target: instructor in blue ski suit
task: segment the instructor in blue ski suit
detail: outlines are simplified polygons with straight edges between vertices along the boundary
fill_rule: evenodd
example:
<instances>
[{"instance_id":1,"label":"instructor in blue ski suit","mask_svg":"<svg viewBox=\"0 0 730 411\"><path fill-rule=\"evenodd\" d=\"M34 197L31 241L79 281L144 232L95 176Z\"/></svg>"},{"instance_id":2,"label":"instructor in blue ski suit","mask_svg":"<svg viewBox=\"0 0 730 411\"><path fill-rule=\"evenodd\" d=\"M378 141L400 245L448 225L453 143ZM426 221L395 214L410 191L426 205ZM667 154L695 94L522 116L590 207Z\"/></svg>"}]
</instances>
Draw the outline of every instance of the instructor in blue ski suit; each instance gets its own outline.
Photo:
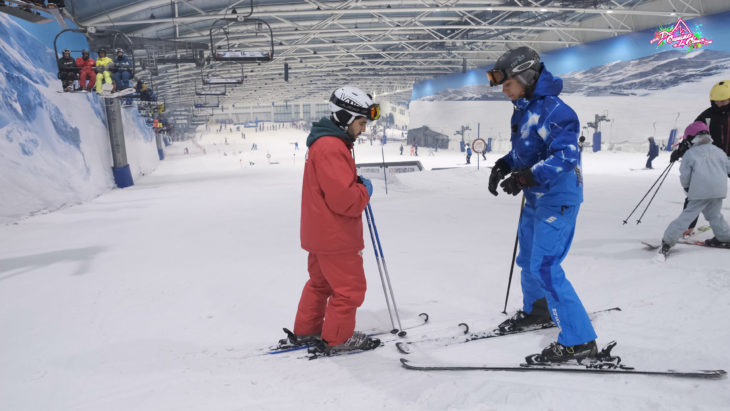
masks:
<instances>
[{"instance_id":1,"label":"instructor in blue ski suit","mask_svg":"<svg viewBox=\"0 0 730 411\"><path fill-rule=\"evenodd\" d=\"M511 120L511 151L496 162L489 179L489 191L496 196L498 182L507 177L500 185L506 193L514 195L524 192L525 202L518 229L519 253L516 262L521 269L521 283L523 295L523 309L498 327L507 331L554 322L560 329L557 340L540 353L541 362L559 362L596 356L596 335L588 315L572 285L567 279L561 265L569 250L574 233L582 195L583 187L578 139L580 127L576 113L558 97L563 85L562 80L552 75L540 61L539 55L529 47L520 47L503 54L488 73L491 86L502 85L504 93L512 100L514 111Z\"/></svg>"}]
</instances>

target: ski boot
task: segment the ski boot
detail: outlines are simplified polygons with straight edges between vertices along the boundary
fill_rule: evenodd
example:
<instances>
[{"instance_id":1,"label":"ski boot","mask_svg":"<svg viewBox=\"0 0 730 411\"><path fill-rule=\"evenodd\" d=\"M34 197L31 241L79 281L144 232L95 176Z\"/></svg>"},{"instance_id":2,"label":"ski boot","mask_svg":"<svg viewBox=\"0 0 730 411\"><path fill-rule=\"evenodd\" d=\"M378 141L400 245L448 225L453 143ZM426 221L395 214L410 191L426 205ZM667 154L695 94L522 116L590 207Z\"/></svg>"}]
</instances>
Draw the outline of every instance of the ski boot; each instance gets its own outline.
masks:
<instances>
[{"instance_id":1,"label":"ski boot","mask_svg":"<svg viewBox=\"0 0 730 411\"><path fill-rule=\"evenodd\" d=\"M283 328L283 330L287 335L287 337L283 339L280 339L276 348L277 350L288 349L298 347L316 345L322 342L320 335L310 335L300 336L295 334L287 328Z\"/></svg>"},{"instance_id":2,"label":"ski boot","mask_svg":"<svg viewBox=\"0 0 730 411\"><path fill-rule=\"evenodd\" d=\"M497 331L501 333L510 333L517 332L532 328L536 329L543 328L548 328L554 326L554 324L548 310L546 299L542 298L533 302L532 311L529 315L522 310L518 310L511 318L498 325Z\"/></svg>"},{"instance_id":3,"label":"ski boot","mask_svg":"<svg viewBox=\"0 0 730 411\"><path fill-rule=\"evenodd\" d=\"M723 248L730 248L730 243L726 242L722 242L717 239L716 236L704 241L705 246Z\"/></svg>"},{"instance_id":4,"label":"ski boot","mask_svg":"<svg viewBox=\"0 0 730 411\"><path fill-rule=\"evenodd\" d=\"M582 344L570 346L565 346L557 342L552 343L539 354L535 356L532 356L534 361L538 363L561 363L571 361L573 360L579 363L587 358L595 358L598 353L597 344L596 346L595 340ZM527 357L529 362L530 357Z\"/></svg>"},{"instance_id":5,"label":"ski boot","mask_svg":"<svg viewBox=\"0 0 730 411\"><path fill-rule=\"evenodd\" d=\"M661 248L660 250L660 254L662 254L666 257L668 254L671 247L671 246L663 241L662 242Z\"/></svg>"},{"instance_id":6,"label":"ski boot","mask_svg":"<svg viewBox=\"0 0 730 411\"><path fill-rule=\"evenodd\" d=\"M309 352L315 356L324 355L336 355L352 351L362 351L371 350L381 346L381 341L378 339L369 337L367 334L358 331L354 331L352 336L342 344L336 345L329 345L325 340L320 340L319 344L310 347Z\"/></svg>"}]
</instances>

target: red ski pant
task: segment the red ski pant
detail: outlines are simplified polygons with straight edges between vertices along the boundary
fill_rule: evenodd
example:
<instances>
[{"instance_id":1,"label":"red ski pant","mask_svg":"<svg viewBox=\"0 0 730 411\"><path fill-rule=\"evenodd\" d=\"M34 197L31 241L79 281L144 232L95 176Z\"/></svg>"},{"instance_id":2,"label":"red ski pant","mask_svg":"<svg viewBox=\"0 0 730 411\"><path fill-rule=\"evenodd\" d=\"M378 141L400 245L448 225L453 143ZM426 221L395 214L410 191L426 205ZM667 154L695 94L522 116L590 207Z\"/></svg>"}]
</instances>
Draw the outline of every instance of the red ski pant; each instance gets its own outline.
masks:
<instances>
[{"instance_id":1,"label":"red ski pant","mask_svg":"<svg viewBox=\"0 0 730 411\"><path fill-rule=\"evenodd\" d=\"M338 345L343 343L352 336L355 326L357 308L363 303L366 290L366 281L363 266L363 259L359 253L328 255L321 255L310 253L308 259L308 269L310 277L304 287L299 304L294 327L294 333L298 335L313 335L321 333L321 337L330 345Z\"/></svg>"},{"instance_id":2,"label":"red ski pant","mask_svg":"<svg viewBox=\"0 0 730 411\"><path fill-rule=\"evenodd\" d=\"M96 80L96 72L92 69L82 69L80 73L80 77L79 82L80 87L86 89L90 89L95 86ZM88 86L86 82L88 78Z\"/></svg>"}]
</instances>

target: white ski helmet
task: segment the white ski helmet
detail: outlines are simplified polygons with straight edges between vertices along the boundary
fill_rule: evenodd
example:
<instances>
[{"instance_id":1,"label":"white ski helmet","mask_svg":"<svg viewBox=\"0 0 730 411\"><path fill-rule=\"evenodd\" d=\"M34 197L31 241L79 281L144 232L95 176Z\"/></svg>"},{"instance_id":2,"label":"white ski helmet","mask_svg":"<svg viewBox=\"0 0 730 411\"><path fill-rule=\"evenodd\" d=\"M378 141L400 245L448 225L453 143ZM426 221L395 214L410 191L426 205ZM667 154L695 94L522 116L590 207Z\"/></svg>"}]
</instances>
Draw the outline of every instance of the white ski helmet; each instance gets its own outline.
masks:
<instances>
[{"instance_id":1,"label":"white ski helmet","mask_svg":"<svg viewBox=\"0 0 730 411\"><path fill-rule=\"evenodd\" d=\"M380 116L380 106L374 102L371 96L358 88L350 86L344 86L334 91L331 96L329 101L329 105L332 120L341 128L345 129L358 117L365 117L369 120L377 120Z\"/></svg>"}]
</instances>

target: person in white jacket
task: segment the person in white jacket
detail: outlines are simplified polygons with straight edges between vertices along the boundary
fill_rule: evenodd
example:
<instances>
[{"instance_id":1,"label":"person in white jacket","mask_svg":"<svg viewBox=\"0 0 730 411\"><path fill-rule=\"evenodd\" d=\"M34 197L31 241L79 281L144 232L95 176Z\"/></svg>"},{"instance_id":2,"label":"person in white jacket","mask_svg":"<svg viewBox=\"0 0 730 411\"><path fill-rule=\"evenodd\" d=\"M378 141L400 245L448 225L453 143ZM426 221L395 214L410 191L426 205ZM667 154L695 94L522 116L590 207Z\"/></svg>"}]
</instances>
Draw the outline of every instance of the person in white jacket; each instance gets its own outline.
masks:
<instances>
[{"instance_id":1,"label":"person in white jacket","mask_svg":"<svg viewBox=\"0 0 730 411\"><path fill-rule=\"evenodd\" d=\"M683 156L680 167L680 181L682 186L687 193L688 203L680 216L670 223L663 235L661 253L666 255L671 247L675 245L688 225L702 213L714 232L715 237L705 241L705 245L720 247L730 247L730 227L723 217L721 211L723 200L727 195L727 179L730 172L730 162L724 151L713 144L709 129L704 122L698 121L691 124L686 128L683 138L690 140L691 146Z\"/></svg>"}]
</instances>

